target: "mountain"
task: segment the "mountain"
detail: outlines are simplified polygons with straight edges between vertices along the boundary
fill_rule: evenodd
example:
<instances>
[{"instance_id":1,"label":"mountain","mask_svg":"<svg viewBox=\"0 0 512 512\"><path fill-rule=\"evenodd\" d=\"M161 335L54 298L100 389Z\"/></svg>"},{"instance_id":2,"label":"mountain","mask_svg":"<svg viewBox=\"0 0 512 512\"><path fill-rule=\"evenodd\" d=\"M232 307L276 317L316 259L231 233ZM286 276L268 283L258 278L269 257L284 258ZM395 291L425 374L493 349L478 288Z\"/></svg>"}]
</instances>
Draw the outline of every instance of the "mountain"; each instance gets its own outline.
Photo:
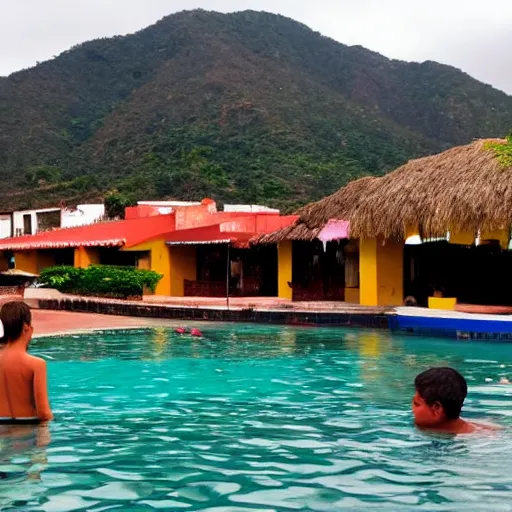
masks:
<instances>
[{"instance_id":1,"label":"mountain","mask_svg":"<svg viewBox=\"0 0 512 512\"><path fill-rule=\"evenodd\" d=\"M207 195L221 201L261 202L290 210L302 203L318 198L363 175L379 175L412 159L481 137L504 136L512 127L512 97L474 79L459 70L433 62L413 63L391 60L361 47L342 45L282 16L253 11L225 14L198 10L178 13L132 35L92 41L76 46L50 61L0 79L0 209L93 200L112 187L138 198L164 198L199 199Z\"/></svg>"}]
</instances>

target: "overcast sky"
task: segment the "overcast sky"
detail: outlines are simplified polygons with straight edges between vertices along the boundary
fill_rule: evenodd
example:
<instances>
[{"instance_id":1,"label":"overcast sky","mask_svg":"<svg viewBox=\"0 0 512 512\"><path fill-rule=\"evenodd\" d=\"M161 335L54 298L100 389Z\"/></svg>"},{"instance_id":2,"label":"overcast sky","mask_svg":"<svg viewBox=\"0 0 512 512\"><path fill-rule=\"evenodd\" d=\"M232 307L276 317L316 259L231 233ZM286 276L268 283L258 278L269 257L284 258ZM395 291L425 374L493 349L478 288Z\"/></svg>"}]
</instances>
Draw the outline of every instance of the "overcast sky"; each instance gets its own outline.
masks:
<instances>
[{"instance_id":1,"label":"overcast sky","mask_svg":"<svg viewBox=\"0 0 512 512\"><path fill-rule=\"evenodd\" d=\"M191 0L0 0L0 75L6 75L57 55L75 44L95 38L130 33L149 25L166 15L185 9L198 8L227 12L251 9L278 13L291 17L336 40L349 45L359 44L392 58L417 61L434 60L458 67L480 80L512 94L512 0L360 0Z\"/></svg>"}]
</instances>

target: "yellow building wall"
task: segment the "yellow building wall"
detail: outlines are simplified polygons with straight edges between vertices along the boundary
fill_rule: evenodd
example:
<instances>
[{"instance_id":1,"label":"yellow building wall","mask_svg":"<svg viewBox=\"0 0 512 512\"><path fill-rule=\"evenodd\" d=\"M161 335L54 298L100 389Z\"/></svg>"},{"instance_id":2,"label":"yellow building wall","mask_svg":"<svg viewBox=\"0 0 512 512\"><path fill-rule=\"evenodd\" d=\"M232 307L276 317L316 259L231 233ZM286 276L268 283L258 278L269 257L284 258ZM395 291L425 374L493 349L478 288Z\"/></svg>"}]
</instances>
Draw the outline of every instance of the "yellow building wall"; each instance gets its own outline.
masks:
<instances>
[{"instance_id":1,"label":"yellow building wall","mask_svg":"<svg viewBox=\"0 0 512 512\"><path fill-rule=\"evenodd\" d=\"M428 297L428 306L430 309L447 310L455 310L455 308L457 303L457 299L455 298Z\"/></svg>"},{"instance_id":2,"label":"yellow building wall","mask_svg":"<svg viewBox=\"0 0 512 512\"><path fill-rule=\"evenodd\" d=\"M497 240L504 249L508 249L509 239L509 232L506 230L495 230L497 231L482 232L480 235L480 241L484 242L488 240ZM450 232L450 243L454 244L465 245L473 245L476 240L476 234L467 232Z\"/></svg>"},{"instance_id":3,"label":"yellow building wall","mask_svg":"<svg viewBox=\"0 0 512 512\"><path fill-rule=\"evenodd\" d=\"M360 268L360 303L363 305L374 306L378 305L377 261L377 239L361 239L359 244L360 250L359 262Z\"/></svg>"},{"instance_id":4,"label":"yellow building wall","mask_svg":"<svg viewBox=\"0 0 512 512\"><path fill-rule=\"evenodd\" d=\"M278 297L284 299L292 300L292 289L288 283L292 283L292 241L283 241L278 244Z\"/></svg>"},{"instance_id":5,"label":"yellow building wall","mask_svg":"<svg viewBox=\"0 0 512 512\"><path fill-rule=\"evenodd\" d=\"M484 242L488 240L498 240L500 244L503 249L507 249L509 244L509 234L507 230L496 230L498 231L486 232L482 232L480 238L481 242Z\"/></svg>"},{"instance_id":6,"label":"yellow building wall","mask_svg":"<svg viewBox=\"0 0 512 512\"><path fill-rule=\"evenodd\" d=\"M353 304L359 304L360 302L360 292L359 288L345 288L345 302Z\"/></svg>"},{"instance_id":7,"label":"yellow building wall","mask_svg":"<svg viewBox=\"0 0 512 512\"><path fill-rule=\"evenodd\" d=\"M92 265L99 264L100 261L98 248L92 247L76 247L74 254L74 266L77 268L86 268Z\"/></svg>"},{"instance_id":8,"label":"yellow building wall","mask_svg":"<svg viewBox=\"0 0 512 512\"><path fill-rule=\"evenodd\" d=\"M163 275L162 279L158 282L155 292L158 295L171 295L171 264L170 251L163 238L146 242L136 246L128 248L123 248L124 251L150 251L150 269ZM147 263L143 263L144 267L147 267Z\"/></svg>"},{"instance_id":9,"label":"yellow building wall","mask_svg":"<svg viewBox=\"0 0 512 512\"><path fill-rule=\"evenodd\" d=\"M403 242L397 242L386 240L385 245L377 243L377 257L378 267L377 271L378 289L378 306L399 306L403 304L404 297L403 296L403 257L404 246Z\"/></svg>"},{"instance_id":10,"label":"yellow building wall","mask_svg":"<svg viewBox=\"0 0 512 512\"><path fill-rule=\"evenodd\" d=\"M405 231L405 239L406 239L412 236L419 236L419 229L417 226L409 225L407 225Z\"/></svg>"},{"instance_id":11,"label":"yellow building wall","mask_svg":"<svg viewBox=\"0 0 512 512\"><path fill-rule=\"evenodd\" d=\"M402 305L403 301L403 242L395 242L387 239L384 245L381 240L373 239L361 239L360 244L360 304L370 306L393 306Z\"/></svg>"},{"instance_id":12,"label":"yellow building wall","mask_svg":"<svg viewBox=\"0 0 512 512\"><path fill-rule=\"evenodd\" d=\"M184 280L197 280L197 259L196 255L197 251L196 247L188 245L183 246L174 246L169 248L170 252L170 258L171 264L170 268L171 276L171 296L180 297L184 297Z\"/></svg>"},{"instance_id":13,"label":"yellow building wall","mask_svg":"<svg viewBox=\"0 0 512 512\"><path fill-rule=\"evenodd\" d=\"M449 242L453 244L466 245L474 245L476 237L474 233L462 232L450 232L450 238Z\"/></svg>"},{"instance_id":14,"label":"yellow building wall","mask_svg":"<svg viewBox=\"0 0 512 512\"><path fill-rule=\"evenodd\" d=\"M33 250L34 251L22 251L14 253L15 261L15 265L16 269L26 272L34 274L38 274L39 272L38 256L37 251Z\"/></svg>"}]
</instances>

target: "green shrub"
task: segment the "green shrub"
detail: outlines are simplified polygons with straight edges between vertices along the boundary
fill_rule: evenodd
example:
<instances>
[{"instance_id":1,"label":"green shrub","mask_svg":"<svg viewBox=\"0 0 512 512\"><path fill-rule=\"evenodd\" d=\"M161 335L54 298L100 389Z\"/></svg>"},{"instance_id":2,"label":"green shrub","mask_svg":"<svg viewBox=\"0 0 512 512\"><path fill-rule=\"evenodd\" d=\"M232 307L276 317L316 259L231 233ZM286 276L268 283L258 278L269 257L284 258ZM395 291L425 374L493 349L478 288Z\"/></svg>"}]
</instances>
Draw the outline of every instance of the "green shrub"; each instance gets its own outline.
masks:
<instances>
[{"instance_id":1,"label":"green shrub","mask_svg":"<svg viewBox=\"0 0 512 512\"><path fill-rule=\"evenodd\" d=\"M39 280L52 288L54 288L64 293L71 292L80 280L83 269L67 266L57 266L44 269L41 271Z\"/></svg>"},{"instance_id":2,"label":"green shrub","mask_svg":"<svg viewBox=\"0 0 512 512\"><path fill-rule=\"evenodd\" d=\"M93 265L85 269L66 266L51 267L43 270L40 276L40 280L49 286L65 293L125 298L130 297L141 297L145 288L154 292L157 284L163 276L151 270L141 270L130 267L124 267L100 265Z\"/></svg>"},{"instance_id":3,"label":"green shrub","mask_svg":"<svg viewBox=\"0 0 512 512\"><path fill-rule=\"evenodd\" d=\"M507 168L512 167L512 131L507 135L505 144L498 142L489 141L484 144L484 148L493 150L495 154L496 158L503 168Z\"/></svg>"}]
</instances>

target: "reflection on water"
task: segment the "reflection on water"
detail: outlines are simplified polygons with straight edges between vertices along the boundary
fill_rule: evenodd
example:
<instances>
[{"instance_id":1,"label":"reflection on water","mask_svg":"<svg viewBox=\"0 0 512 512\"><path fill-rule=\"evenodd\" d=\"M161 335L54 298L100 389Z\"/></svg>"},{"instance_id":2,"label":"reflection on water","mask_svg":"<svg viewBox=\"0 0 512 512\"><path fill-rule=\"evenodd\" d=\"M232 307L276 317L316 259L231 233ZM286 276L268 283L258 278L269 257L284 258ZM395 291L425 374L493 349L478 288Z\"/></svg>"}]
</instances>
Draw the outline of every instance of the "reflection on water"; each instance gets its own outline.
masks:
<instances>
[{"instance_id":1,"label":"reflection on water","mask_svg":"<svg viewBox=\"0 0 512 512\"><path fill-rule=\"evenodd\" d=\"M153 332L152 340L153 344L153 349L152 358L157 359L161 358L164 354L168 341L168 337L166 329L162 328L155 328Z\"/></svg>"},{"instance_id":2,"label":"reflection on water","mask_svg":"<svg viewBox=\"0 0 512 512\"><path fill-rule=\"evenodd\" d=\"M202 325L203 340L163 329L36 340L33 351L47 359L52 402L57 418L48 431L31 427L4 431L1 436L0 507L4 510L41 510L46 511L99 510L201 510L221 512L306 510L310 511L357 510L511 510L512 484L508 461L512 454L512 386L497 385L500 377L512 377L512 345L495 345L393 336L386 332L334 329L297 329L262 326ZM493 436L446 438L422 435L413 428L409 409L414 376L426 367L438 364L451 364L467 376L471 391L464 412L470 418L488 418L507 427Z\"/></svg>"}]
</instances>

